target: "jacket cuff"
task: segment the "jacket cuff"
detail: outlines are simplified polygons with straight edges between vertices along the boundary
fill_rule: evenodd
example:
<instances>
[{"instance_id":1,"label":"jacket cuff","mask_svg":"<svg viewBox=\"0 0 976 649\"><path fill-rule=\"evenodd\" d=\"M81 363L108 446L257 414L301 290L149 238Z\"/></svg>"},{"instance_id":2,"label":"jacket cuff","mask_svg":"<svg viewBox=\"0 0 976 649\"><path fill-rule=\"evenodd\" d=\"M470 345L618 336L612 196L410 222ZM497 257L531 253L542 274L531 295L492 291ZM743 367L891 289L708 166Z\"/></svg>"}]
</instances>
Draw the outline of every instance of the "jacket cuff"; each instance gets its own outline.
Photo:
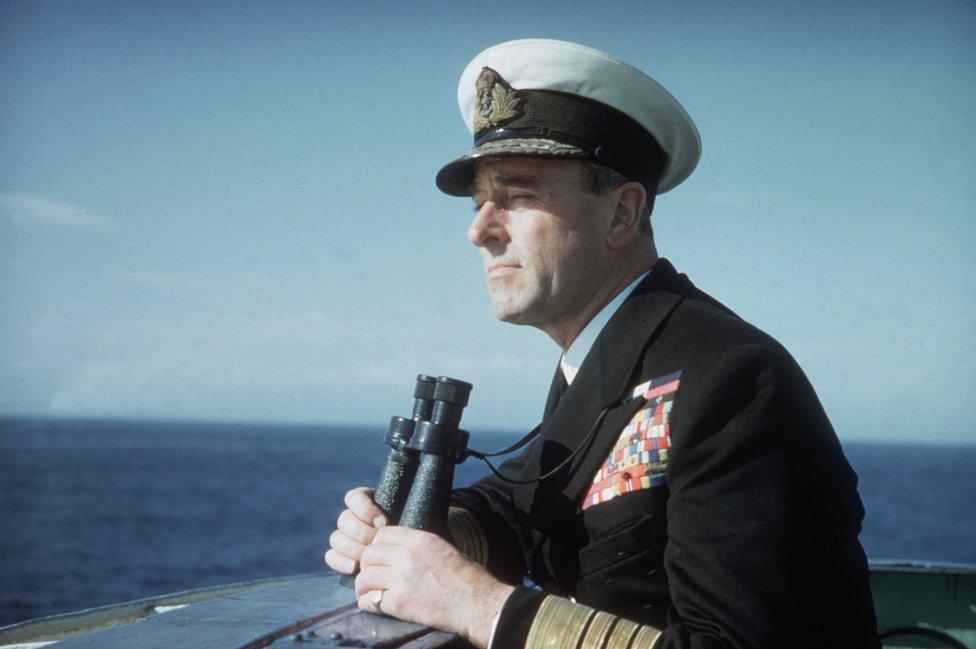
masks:
<instances>
[{"instance_id":1,"label":"jacket cuff","mask_svg":"<svg viewBox=\"0 0 976 649\"><path fill-rule=\"evenodd\" d=\"M524 647L538 610L543 601L547 597L545 593L521 586L517 586L503 606L488 645L488 649L517 648Z\"/></svg>"},{"instance_id":2,"label":"jacket cuff","mask_svg":"<svg viewBox=\"0 0 976 649\"><path fill-rule=\"evenodd\" d=\"M450 506L447 525L449 534L454 545L461 553L482 566L488 566L489 548L486 536L480 524L473 514L463 507Z\"/></svg>"},{"instance_id":3,"label":"jacket cuff","mask_svg":"<svg viewBox=\"0 0 976 649\"><path fill-rule=\"evenodd\" d=\"M459 489L452 492L451 509L448 521L449 531L457 548L478 563L482 564L497 578L509 584L516 585L522 583L525 567L522 546L509 520L493 511L482 495L473 489Z\"/></svg>"},{"instance_id":4,"label":"jacket cuff","mask_svg":"<svg viewBox=\"0 0 976 649\"><path fill-rule=\"evenodd\" d=\"M562 598L519 586L505 602L489 643L489 649L513 648L530 649L549 649L553 647L575 647L585 649L613 647L632 649L653 647L661 636L661 631L653 627L641 624Z\"/></svg>"}]
</instances>

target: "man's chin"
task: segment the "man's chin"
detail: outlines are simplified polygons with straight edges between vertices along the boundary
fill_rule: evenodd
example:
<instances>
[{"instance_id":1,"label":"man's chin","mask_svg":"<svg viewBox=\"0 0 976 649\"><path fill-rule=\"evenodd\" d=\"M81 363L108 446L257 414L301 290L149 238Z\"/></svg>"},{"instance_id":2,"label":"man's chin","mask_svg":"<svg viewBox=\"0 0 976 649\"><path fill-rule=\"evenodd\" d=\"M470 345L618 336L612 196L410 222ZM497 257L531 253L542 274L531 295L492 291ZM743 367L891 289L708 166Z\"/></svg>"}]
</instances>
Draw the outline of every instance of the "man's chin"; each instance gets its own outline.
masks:
<instances>
[{"instance_id":1,"label":"man's chin","mask_svg":"<svg viewBox=\"0 0 976 649\"><path fill-rule=\"evenodd\" d=\"M540 316L545 310L543 300L539 300L531 291L527 291L520 287L516 289L494 285L489 285L489 297L494 314L500 320L507 323L522 325L536 325L540 320Z\"/></svg>"},{"instance_id":2,"label":"man's chin","mask_svg":"<svg viewBox=\"0 0 976 649\"><path fill-rule=\"evenodd\" d=\"M515 307L512 305L499 305L493 304L493 310L496 317L501 321L512 324L521 325L532 325L536 323L537 319L532 317L532 313L528 309Z\"/></svg>"},{"instance_id":3,"label":"man's chin","mask_svg":"<svg viewBox=\"0 0 976 649\"><path fill-rule=\"evenodd\" d=\"M506 323L519 325L530 324L521 318L519 314L500 313L496 312L496 317L501 321Z\"/></svg>"}]
</instances>

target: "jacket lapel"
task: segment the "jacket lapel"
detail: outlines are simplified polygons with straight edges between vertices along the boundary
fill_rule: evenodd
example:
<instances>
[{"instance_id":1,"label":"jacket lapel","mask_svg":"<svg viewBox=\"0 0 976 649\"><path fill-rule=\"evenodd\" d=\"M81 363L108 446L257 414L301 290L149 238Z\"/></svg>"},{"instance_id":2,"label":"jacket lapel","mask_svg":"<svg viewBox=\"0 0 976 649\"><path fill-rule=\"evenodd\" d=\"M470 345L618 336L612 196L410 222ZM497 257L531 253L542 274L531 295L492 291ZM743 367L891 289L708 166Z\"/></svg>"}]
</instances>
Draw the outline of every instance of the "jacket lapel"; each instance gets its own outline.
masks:
<instances>
[{"instance_id":1,"label":"jacket lapel","mask_svg":"<svg viewBox=\"0 0 976 649\"><path fill-rule=\"evenodd\" d=\"M554 411L562 396L569 387L561 368L558 364L553 378L551 382L543 417L543 421L547 421Z\"/></svg>"}]
</instances>

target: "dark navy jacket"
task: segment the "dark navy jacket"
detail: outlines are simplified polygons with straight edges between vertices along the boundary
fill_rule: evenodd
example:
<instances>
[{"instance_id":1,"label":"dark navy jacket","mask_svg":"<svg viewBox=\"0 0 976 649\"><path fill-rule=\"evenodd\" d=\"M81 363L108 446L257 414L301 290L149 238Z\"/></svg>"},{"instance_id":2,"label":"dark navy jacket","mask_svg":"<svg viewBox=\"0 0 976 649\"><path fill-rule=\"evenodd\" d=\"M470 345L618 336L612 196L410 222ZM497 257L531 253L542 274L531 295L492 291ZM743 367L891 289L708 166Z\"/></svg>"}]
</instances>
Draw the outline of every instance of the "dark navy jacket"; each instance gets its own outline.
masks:
<instances>
[{"instance_id":1,"label":"dark navy jacket","mask_svg":"<svg viewBox=\"0 0 976 649\"><path fill-rule=\"evenodd\" d=\"M569 389L561 394L561 373L553 380L540 435L523 453L503 465L502 473L525 481L554 468L582 444L605 408L604 417L582 452L553 477L535 484L512 485L492 476L455 493L454 502L474 514L488 539L488 569L515 584L527 574L544 592L520 588L505 607L496 634L495 647L523 647L540 602L548 592L664 631L655 648L756 647L879 647L865 555L857 539L864 512L856 490L857 479L814 392L800 368L781 345L709 297L662 259L615 313L597 339ZM640 402L630 398L634 385L681 372L670 415L670 447L662 484L621 495L581 511L580 501Z\"/></svg>"}]
</instances>

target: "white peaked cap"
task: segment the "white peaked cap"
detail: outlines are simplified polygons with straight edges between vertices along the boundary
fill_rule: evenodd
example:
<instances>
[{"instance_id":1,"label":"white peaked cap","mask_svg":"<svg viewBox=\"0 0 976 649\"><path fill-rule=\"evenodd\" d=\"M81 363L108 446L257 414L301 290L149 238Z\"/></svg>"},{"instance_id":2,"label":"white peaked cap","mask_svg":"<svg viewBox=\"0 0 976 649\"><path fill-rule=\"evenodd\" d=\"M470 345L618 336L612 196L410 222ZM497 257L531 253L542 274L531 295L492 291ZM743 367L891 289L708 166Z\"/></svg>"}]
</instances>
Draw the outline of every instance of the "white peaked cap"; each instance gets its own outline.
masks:
<instances>
[{"instance_id":1,"label":"white peaked cap","mask_svg":"<svg viewBox=\"0 0 976 649\"><path fill-rule=\"evenodd\" d=\"M546 39L524 39L506 42L489 48L477 55L462 72L458 88L458 100L461 113L467 127L474 134L478 96L476 82L484 68L492 68L515 90L538 90L571 94L612 107L635 121L651 135L668 158L658 182L657 193L665 193L679 184L692 173L701 155L700 136L693 122L677 100L656 81L636 68L595 49L568 42ZM477 157L477 147L470 155Z\"/></svg>"}]
</instances>

